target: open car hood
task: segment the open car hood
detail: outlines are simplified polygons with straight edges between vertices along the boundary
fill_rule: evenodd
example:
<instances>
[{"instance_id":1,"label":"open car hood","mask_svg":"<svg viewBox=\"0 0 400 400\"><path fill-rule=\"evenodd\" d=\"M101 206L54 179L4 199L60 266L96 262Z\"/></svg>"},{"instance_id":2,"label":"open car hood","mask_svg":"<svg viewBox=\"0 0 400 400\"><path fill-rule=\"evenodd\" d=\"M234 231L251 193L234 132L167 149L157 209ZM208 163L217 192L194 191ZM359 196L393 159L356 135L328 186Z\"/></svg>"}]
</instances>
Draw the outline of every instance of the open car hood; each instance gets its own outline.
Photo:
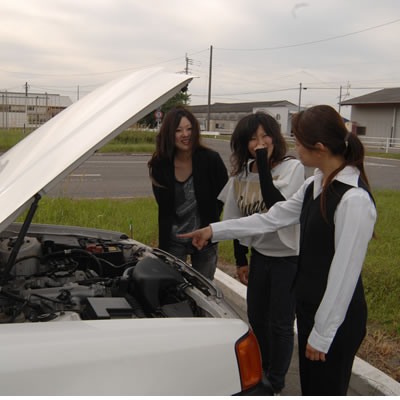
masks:
<instances>
[{"instance_id":1,"label":"open car hood","mask_svg":"<svg viewBox=\"0 0 400 400\"><path fill-rule=\"evenodd\" d=\"M21 141L0 157L0 232L22 213L32 202L35 194L44 195L92 155L96 151L120 133L166 101L189 83L193 77L188 75L168 73L158 68L153 68L135 72L102 86L61 112Z\"/></svg>"}]
</instances>

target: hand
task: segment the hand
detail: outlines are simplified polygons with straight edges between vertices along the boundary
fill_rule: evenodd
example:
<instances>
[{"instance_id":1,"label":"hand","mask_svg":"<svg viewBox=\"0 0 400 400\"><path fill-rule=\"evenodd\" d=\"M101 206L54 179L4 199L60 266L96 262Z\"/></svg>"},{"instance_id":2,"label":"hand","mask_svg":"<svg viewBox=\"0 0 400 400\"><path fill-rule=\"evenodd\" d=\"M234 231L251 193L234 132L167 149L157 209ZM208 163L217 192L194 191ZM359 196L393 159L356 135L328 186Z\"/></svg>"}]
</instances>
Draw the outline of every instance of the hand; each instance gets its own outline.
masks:
<instances>
[{"instance_id":1,"label":"hand","mask_svg":"<svg viewBox=\"0 0 400 400\"><path fill-rule=\"evenodd\" d=\"M313 361L321 361L325 362L326 361L325 357L325 353L319 351L314 348L307 343L306 348L305 357Z\"/></svg>"},{"instance_id":2,"label":"hand","mask_svg":"<svg viewBox=\"0 0 400 400\"><path fill-rule=\"evenodd\" d=\"M248 279L249 267L247 266L242 266L238 268L237 267L237 272L240 282L247 286L248 284Z\"/></svg>"},{"instance_id":3,"label":"hand","mask_svg":"<svg viewBox=\"0 0 400 400\"><path fill-rule=\"evenodd\" d=\"M189 233L176 235L178 236L176 237L183 238L191 238L193 246L194 246L199 250L201 250L204 246L208 244L208 242L212 237L212 230L210 226L206 227Z\"/></svg>"}]
</instances>

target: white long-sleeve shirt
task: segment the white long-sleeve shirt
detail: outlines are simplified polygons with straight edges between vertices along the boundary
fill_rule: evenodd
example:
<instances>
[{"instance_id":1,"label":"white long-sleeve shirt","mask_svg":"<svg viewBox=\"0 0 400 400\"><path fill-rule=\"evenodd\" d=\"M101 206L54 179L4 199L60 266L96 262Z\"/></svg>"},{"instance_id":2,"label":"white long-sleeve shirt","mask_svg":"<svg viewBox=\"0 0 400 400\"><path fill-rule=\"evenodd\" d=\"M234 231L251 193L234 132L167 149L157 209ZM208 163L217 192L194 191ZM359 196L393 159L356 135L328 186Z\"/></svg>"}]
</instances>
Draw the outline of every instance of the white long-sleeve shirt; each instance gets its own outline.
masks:
<instances>
[{"instance_id":1,"label":"white long-sleeve shirt","mask_svg":"<svg viewBox=\"0 0 400 400\"><path fill-rule=\"evenodd\" d=\"M314 348L322 352L327 353L338 328L343 322L360 274L369 242L372 236L377 215L375 206L368 193L363 189L358 187L359 169L347 166L334 179L354 187L344 194L336 209L334 216L335 230L335 254L332 261L328 277L327 287L315 316L314 325L307 342ZM211 224L213 235L212 242L263 234L267 232L273 232L284 227L299 223L305 191L310 183L314 180L314 200L322 191L323 173L316 169L314 176L307 179L300 189L288 200L276 203L266 214L254 214L248 217Z\"/></svg>"}]
</instances>

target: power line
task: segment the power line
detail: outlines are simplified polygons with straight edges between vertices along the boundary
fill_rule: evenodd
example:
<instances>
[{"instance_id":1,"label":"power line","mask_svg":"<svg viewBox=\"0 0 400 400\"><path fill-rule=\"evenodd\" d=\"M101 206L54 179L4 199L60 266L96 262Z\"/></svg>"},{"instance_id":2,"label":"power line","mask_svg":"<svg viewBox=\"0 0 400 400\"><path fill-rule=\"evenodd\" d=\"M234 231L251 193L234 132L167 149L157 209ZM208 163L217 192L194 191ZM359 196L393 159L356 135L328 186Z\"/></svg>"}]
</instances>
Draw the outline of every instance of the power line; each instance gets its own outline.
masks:
<instances>
[{"instance_id":1,"label":"power line","mask_svg":"<svg viewBox=\"0 0 400 400\"><path fill-rule=\"evenodd\" d=\"M235 93L231 93L219 94L213 95L213 97L222 98L229 98L225 96L227 96L253 95L254 94L264 94L280 92L289 91L293 90L298 91L299 89L297 86L292 88L285 88L273 90L266 90L247 92ZM303 86L301 90L339 90L341 87L321 87ZM350 90L375 90L388 89L385 87L352 87L351 85ZM198 97L204 97L208 95L204 94L191 94L191 96ZM230 100L238 100L232 98Z\"/></svg>"},{"instance_id":2,"label":"power line","mask_svg":"<svg viewBox=\"0 0 400 400\"><path fill-rule=\"evenodd\" d=\"M297 87L293 88L286 88L270 90L264 89L266 90L262 90L247 92L233 93L229 93L219 94L213 95L213 97L230 96L242 95L261 94L271 93L287 91L295 90L299 90L298 89Z\"/></svg>"},{"instance_id":3,"label":"power line","mask_svg":"<svg viewBox=\"0 0 400 400\"><path fill-rule=\"evenodd\" d=\"M368 31L376 29L389 25L400 22L400 18L395 20L391 21L378 25L370 27L356 31L340 35L334 36L328 38L311 41L292 44L280 46L260 48L250 48L242 49L236 48L238 49L232 48L220 48L216 47L217 50L232 51L258 51L275 50L289 48L304 46L319 43L325 42L354 35Z\"/></svg>"},{"instance_id":4,"label":"power line","mask_svg":"<svg viewBox=\"0 0 400 400\"><path fill-rule=\"evenodd\" d=\"M41 89L69 89L76 88L76 85L70 85L66 86L60 85L54 86L50 85L40 86L32 85L32 87L35 87ZM93 84L89 85L80 85L80 87L96 87L100 85L98 84Z\"/></svg>"},{"instance_id":5,"label":"power line","mask_svg":"<svg viewBox=\"0 0 400 400\"><path fill-rule=\"evenodd\" d=\"M89 73L63 74L36 73L22 71L13 71L2 69L0 67L0 71L7 73L20 74L27 74L35 76L64 76L62 77L69 76L85 76L102 75L137 70L154 66L167 63L174 61L180 60L183 58L181 57L177 57L170 59L161 61L137 67L131 67L123 69L108 71L101 72L95 73L96 72ZM188 54L193 55L208 51L208 49L204 49L199 51Z\"/></svg>"}]
</instances>

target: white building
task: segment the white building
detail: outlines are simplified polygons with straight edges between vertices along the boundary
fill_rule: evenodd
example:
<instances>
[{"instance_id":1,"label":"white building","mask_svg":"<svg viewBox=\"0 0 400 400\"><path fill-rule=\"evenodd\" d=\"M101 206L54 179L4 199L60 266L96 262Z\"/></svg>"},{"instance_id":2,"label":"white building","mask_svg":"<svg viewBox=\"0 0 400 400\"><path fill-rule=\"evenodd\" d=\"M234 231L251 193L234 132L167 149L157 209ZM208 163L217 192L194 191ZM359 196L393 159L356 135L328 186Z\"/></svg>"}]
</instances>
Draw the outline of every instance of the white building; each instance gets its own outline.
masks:
<instances>
[{"instance_id":1,"label":"white building","mask_svg":"<svg viewBox=\"0 0 400 400\"><path fill-rule=\"evenodd\" d=\"M70 98L66 96L61 96L57 94L39 93L26 93L4 91L0 93L0 128L35 128L42 124L67 107L72 104Z\"/></svg>"},{"instance_id":2,"label":"white building","mask_svg":"<svg viewBox=\"0 0 400 400\"><path fill-rule=\"evenodd\" d=\"M358 135L364 135L368 137L396 139L400 139L400 88L390 88L381 90L368 94L344 101L340 104L343 106L351 105L351 130Z\"/></svg>"},{"instance_id":3,"label":"white building","mask_svg":"<svg viewBox=\"0 0 400 400\"><path fill-rule=\"evenodd\" d=\"M223 134L231 134L235 128L238 121L245 116L258 111L262 111L274 116L280 125L282 134L289 135L291 131L291 116L298 111L298 106L285 100L280 101L253 102L243 103L215 103L210 106L210 131L216 131ZM201 130L207 130L208 112L208 105L194 105L189 107L199 121Z\"/></svg>"}]
</instances>

